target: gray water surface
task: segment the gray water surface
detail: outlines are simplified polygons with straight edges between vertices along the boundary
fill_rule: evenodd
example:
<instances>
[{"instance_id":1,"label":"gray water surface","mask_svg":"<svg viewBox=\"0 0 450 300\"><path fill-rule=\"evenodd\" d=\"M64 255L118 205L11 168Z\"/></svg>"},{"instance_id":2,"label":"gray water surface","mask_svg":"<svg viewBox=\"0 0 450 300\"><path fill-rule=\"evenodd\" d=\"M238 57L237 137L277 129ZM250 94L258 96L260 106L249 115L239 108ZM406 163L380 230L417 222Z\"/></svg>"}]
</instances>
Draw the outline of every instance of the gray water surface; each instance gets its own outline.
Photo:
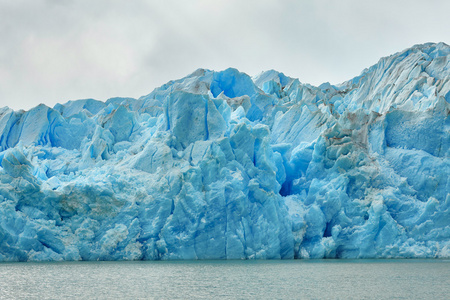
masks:
<instances>
[{"instance_id":1,"label":"gray water surface","mask_svg":"<svg viewBox=\"0 0 450 300\"><path fill-rule=\"evenodd\" d=\"M294 261L201 261L141 262L71 262L49 263L0 263L0 299L191 299L366 299L450 299L450 260L296 260Z\"/></svg>"}]
</instances>

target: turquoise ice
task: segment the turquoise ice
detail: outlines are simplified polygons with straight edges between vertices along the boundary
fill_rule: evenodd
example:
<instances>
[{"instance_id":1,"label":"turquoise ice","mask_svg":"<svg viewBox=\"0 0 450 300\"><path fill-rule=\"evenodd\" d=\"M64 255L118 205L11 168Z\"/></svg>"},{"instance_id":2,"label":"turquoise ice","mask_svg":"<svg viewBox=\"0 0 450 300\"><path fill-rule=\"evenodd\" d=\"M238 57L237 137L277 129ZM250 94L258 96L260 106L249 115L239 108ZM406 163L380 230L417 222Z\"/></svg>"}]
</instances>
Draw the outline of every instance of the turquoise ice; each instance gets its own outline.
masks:
<instances>
[{"instance_id":1,"label":"turquoise ice","mask_svg":"<svg viewBox=\"0 0 450 300\"><path fill-rule=\"evenodd\" d=\"M14 111L6 107L0 110L0 261L108 260L244 259L437 257L450 257L450 47L442 43L419 45L385 58L356 77L339 85L323 84L317 88L272 70L253 78L232 68L219 72L200 69L186 77L166 84L139 99L115 98L102 102L91 99L72 101L50 108L42 104L28 111Z\"/></svg>"}]
</instances>

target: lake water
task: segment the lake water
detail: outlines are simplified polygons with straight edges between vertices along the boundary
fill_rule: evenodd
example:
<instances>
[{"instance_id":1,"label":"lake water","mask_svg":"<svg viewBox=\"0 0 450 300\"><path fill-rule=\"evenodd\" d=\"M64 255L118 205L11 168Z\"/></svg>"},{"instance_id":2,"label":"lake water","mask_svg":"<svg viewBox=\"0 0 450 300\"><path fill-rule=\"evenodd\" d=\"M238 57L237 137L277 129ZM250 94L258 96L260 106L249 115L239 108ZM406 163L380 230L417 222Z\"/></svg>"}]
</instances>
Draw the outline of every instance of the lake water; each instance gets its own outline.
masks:
<instances>
[{"instance_id":1,"label":"lake water","mask_svg":"<svg viewBox=\"0 0 450 300\"><path fill-rule=\"evenodd\" d=\"M296 260L294 261L197 261L147 262L72 262L50 263L0 263L0 299L139 299L321 299L450 299L450 260Z\"/></svg>"}]
</instances>

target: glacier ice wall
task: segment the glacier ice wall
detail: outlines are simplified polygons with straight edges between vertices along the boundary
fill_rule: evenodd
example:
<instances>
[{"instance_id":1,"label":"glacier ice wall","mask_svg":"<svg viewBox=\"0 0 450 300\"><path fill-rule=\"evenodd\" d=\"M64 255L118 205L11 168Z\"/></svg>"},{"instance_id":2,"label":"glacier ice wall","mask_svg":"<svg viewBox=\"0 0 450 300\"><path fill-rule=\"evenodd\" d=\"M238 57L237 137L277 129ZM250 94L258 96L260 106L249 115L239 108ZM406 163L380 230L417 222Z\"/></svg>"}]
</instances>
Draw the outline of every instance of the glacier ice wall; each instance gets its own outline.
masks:
<instances>
[{"instance_id":1,"label":"glacier ice wall","mask_svg":"<svg viewBox=\"0 0 450 300\"><path fill-rule=\"evenodd\" d=\"M314 87L274 71L265 72L254 78L233 69L217 72L199 69L187 77L166 84L139 99L115 98L102 102L91 99L73 101L50 108L42 104L26 112L0 108L0 261L84 260L231 259L419 257L450 257L450 47L441 43L419 45L382 59L359 76L339 85L324 84Z\"/></svg>"}]
</instances>

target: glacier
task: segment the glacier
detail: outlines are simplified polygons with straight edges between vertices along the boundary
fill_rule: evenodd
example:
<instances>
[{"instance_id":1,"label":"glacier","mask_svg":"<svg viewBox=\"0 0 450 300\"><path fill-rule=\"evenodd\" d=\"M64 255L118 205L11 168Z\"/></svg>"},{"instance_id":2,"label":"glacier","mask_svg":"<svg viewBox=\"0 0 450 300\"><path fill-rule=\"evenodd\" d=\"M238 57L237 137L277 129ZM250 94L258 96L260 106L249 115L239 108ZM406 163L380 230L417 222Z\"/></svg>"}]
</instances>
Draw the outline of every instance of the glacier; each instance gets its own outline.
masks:
<instances>
[{"instance_id":1,"label":"glacier","mask_svg":"<svg viewBox=\"0 0 450 300\"><path fill-rule=\"evenodd\" d=\"M450 47L443 43L430 43L416 46L382 59L353 79L338 85L326 83L316 87L272 70L253 77L232 68L218 72L200 69L182 79L171 81L140 98L113 98L103 102L92 99L72 101L49 108L42 104L28 111L15 111L7 107L0 109L0 261L122 260L232 259L355 258L421 258L450 257Z\"/></svg>"}]
</instances>

